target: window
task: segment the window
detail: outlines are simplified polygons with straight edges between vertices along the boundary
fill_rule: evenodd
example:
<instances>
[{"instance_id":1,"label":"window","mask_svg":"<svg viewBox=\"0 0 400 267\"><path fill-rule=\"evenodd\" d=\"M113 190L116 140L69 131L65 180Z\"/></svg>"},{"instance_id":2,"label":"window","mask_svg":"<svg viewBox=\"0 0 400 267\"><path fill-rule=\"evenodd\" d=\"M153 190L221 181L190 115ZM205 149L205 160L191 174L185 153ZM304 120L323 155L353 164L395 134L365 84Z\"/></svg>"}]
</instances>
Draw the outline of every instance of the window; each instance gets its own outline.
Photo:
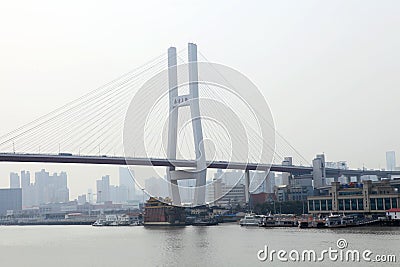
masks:
<instances>
[{"instance_id":1,"label":"window","mask_svg":"<svg viewBox=\"0 0 400 267\"><path fill-rule=\"evenodd\" d=\"M350 199L345 199L345 210L350 210Z\"/></svg>"},{"instance_id":2,"label":"window","mask_svg":"<svg viewBox=\"0 0 400 267\"><path fill-rule=\"evenodd\" d=\"M314 211L314 205L312 200L309 200L308 202L309 206L309 210L312 211Z\"/></svg>"},{"instance_id":3,"label":"window","mask_svg":"<svg viewBox=\"0 0 400 267\"><path fill-rule=\"evenodd\" d=\"M358 210L364 210L363 203L363 199L358 199Z\"/></svg>"},{"instance_id":4,"label":"window","mask_svg":"<svg viewBox=\"0 0 400 267\"><path fill-rule=\"evenodd\" d=\"M398 208L397 202L397 198L392 198L392 208Z\"/></svg>"},{"instance_id":5,"label":"window","mask_svg":"<svg viewBox=\"0 0 400 267\"><path fill-rule=\"evenodd\" d=\"M357 199L352 199L351 202L351 209L353 210L357 210Z\"/></svg>"},{"instance_id":6,"label":"window","mask_svg":"<svg viewBox=\"0 0 400 267\"><path fill-rule=\"evenodd\" d=\"M377 209L379 210L383 210L384 208L383 202L383 198L377 198Z\"/></svg>"},{"instance_id":7,"label":"window","mask_svg":"<svg viewBox=\"0 0 400 267\"><path fill-rule=\"evenodd\" d=\"M332 200L327 200L328 210L332 210Z\"/></svg>"},{"instance_id":8,"label":"window","mask_svg":"<svg viewBox=\"0 0 400 267\"><path fill-rule=\"evenodd\" d=\"M370 202L371 210L377 210L376 201L376 200L377 199L374 198L370 199Z\"/></svg>"},{"instance_id":9,"label":"window","mask_svg":"<svg viewBox=\"0 0 400 267\"><path fill-rule=\"evenodd\" d=\"M315 209L316 210L318 210L316 211L320 210L320 200L316 200L314 201Z\"/></svg>"},{"instance_id":10,"label":"window","mask_svg":"<svg viewBox=\"0 0 400 267\"><path fill-rule=\"evenodd\" d=\"M385 210L389 210L391 207L390 198L385 198Z\"/></svg>"},{"instance_id":11,"label":"window","mask_svg":"<svg viewBox=\"0 0 400 267\"><path fill-rule=\"evenodd\" d=\"M326 210L326 200L321 200L321 210Z\"/></svg>"},{"instance_id":12,"label":"window","mask_svg":"<svg viewBox=\"0 0 400 267\"><path fill-rule=\"evenodd\" d=\"M340 210L344 210L344 205L343 200L338 200L338 209Z\"/></svg>"}]
</instances>

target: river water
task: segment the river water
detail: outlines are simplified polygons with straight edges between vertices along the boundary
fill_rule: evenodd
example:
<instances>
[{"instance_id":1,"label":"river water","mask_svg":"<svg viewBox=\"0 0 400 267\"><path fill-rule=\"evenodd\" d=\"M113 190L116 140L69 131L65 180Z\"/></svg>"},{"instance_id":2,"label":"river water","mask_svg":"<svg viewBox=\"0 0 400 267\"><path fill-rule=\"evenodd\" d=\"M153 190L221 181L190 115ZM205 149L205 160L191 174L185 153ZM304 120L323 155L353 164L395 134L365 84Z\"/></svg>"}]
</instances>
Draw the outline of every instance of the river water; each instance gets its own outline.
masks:
<instances>
[{"instance_id":1,"label":"river water","mask_svg":"<svg viewBox=\"0 0 400 267\"><path fill-rule=\"evenodd\" d=\"M217 226L205 227L197 227L191 226L176 228L114 227L71 226L0 226L0 266L284 266L289 265L312 266L400 266L400 228L383 227L334 229L263 228L253 227L241 227L236 224L222 224ZM293 261L283 262L275 257L272 262L268 259L264 261L260 261L257 256L259 250L263 250L268 246L268 251L279 250L292 251L315 250L318 256L322 250L330 248L339 250L337 246L337 239L345 239L348 246L343 251L351 249L360 251L369 250L374 254L366 258L375 259L375 255L395 255L397 263L356 262L344 262L339 260L330 260L326 254L323 262ZM296 259L295 252L291 257Z\"/></svg>"}]
</instances>

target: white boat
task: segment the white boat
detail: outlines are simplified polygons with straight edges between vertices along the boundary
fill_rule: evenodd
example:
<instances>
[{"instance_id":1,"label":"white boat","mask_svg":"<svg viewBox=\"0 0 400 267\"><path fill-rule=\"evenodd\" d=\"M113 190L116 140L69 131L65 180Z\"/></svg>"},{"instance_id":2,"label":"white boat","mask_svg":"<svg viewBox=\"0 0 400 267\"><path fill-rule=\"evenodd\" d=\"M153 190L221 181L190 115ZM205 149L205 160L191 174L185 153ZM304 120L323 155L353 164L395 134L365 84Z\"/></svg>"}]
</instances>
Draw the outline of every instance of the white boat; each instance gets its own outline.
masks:
<instances>
[{"instance_id":1,"label":"white boat","mask_svg":"<svg viewBox=\"0 0 400 267\"><path fill-rule=\"evenodd\" d=\"M112 215L102 215L91 225L96 226L127 226L131 225L130 219L129 216L124 214L122 215L110 214Z\"/></svg>"},{"instance_id":2,"label":"white boat","mask_svg":"<svg viewBox=\"0 0 400 267\"><path fill-rule=\"evenodd\" d=\"M240 220L240 223L239 221L240 226L259 226L259 225L261 222L263 217L262 215L258 215L251 213L250 214L246 214L245 217Z\"/></svg>"},{"instance_id":3,"label":"white boat","mask_svg":"<svg viewBox=\"0 0 400 267\"><path fill-rule=\"evenodd\" d=\"M343 216L339 215L332 215L332 214L326 219L325 224L325 226L329 228L334 228L345 227L347 226L346 222L343 218Z\"/></svg>"},{"instance_id":4,"label":"white boat","mask_svg":"<svg viewBox=\"0 0 400 267\"><path fill-rule=\"evenodd\" d=\"M270 214L266 216L263 216L259 226L262 227L292 227L296 225L295 217L291 215L272 215Z\"/></svg>"},{"instance_id":5,"label":"white boat","mask_svg":"<svg viewBox=\"0 0 400 267\"><path fill-rule=\"evenodd\" d=\"M99 219L95 221L92 225L93 226L105 226L106 224L106 222L104 218L99 218Z\"/></svg>"}]
</instances>

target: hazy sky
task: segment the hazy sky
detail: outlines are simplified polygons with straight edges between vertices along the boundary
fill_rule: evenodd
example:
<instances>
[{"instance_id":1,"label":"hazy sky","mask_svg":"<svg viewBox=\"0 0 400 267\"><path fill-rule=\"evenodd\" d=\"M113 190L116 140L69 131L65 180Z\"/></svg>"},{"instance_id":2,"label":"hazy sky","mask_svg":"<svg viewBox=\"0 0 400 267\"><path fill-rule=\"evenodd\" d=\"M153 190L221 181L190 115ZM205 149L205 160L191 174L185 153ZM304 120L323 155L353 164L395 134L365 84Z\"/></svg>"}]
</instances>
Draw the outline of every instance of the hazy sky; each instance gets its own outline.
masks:
<instances>
[{"instance_id":1,"label":"hazy sky","mask_svg":"<svg viewBox=\"0 0 400 267\"><path fill-rule=\"evenodd\" d=\"M307 158L311 159L316 153L325 152L329 161L347 160L352 167L385 167L385 151L394 150L400 153L400 125L397 118L400 110L400 37L400 1L296 1L78 1L3 1L0 5L0 136L66 103L163 53L170 45L185 48L187 42L195 42L210 61L226 64L241 71L257 84L269 101L278 130ZM54 171L66 170L69 174L69 184L73 197L95 186L95 179L108 172L116 182L117 167L78 167L50 165L46 169ZM0 187L8 186L9 171L22 169L39 170L42 165L0 164Z\"/></svg>"}]
</instances>

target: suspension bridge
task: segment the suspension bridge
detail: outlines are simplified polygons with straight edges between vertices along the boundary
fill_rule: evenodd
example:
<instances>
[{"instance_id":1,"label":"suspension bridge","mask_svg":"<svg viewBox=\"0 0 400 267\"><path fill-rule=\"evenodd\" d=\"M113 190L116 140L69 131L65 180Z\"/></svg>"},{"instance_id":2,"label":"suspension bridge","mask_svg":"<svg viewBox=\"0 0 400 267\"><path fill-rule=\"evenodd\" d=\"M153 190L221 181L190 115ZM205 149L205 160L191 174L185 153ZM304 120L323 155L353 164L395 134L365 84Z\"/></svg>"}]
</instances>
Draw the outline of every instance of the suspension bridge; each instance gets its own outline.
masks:
<instances>
[{"instance_id":1,"label":"suspension bridge","mask_svg":"<svg viewBox=\"0 0 400 267\"><path fill-rule=\"evenodd\" d=\"M0 162L23 162L91 164L166 167L167 179L171 186L170 190L174 204L180 205L178 181L184 179L196 179L195 203L200 205L205 203L205 190L207 169L235 169L245 171L245 179L246 193L250 190L250 171L265 171L284 172L299 175L312 174L316 169L270 124L270 130L274 132L270 143L262 136L254 132L250 121L241 120L242 127L249 131L246 142L240 144L248 150L245 158L232 158L232 148L226 142L232 136L226 135L213 124L202 118L203 111L212 112L223 116L228 111L221 105L213 105L210 101L203 103L200 99L210 99L224 103L230 102L228 97L214 88L199 82L198 54L206 65L210 62L197 50L196 44L189 44L187 49L177 52L175 48L169 48L167 55L162 55L69 103L39 118L0 137ZM128 112L132 107L132 99L145 84L149 85L150 80L150 88L165 88L167 93L164 101L157 102L152 108L150 119L145 106L146 100L154 98L153 90L145 91L144 98L133 105L134 112ZM400 175L400 171L362 170L348 170L325 168L326 177L374 175L381 177L390 177L394 175ZM133 147L127 149L123 139L135 140L138 136L142 136L145 146L139 148ZM262 142L271 157L267 160L261 159L255 152ZM283 165L286 156L292 156L295 162L290 165ZM188 82L183 90L179 89L178 80L185 80L185 76ZM166 79L151 79L165 71ZM127 117L131 126L126 131ZM228 116L222 119L228 121L233 118ZM212 146L204 141L213 140ZM242 138L237 138L237 142L243 142ZM206 155L213 155L211 161ZM187 125L181 131L182 124ZM182 64L186 68L178 68ZM232 130L239 132L240 128ZM187 62L184 58L187 53Z\"/></svg>"}]
</instances>

